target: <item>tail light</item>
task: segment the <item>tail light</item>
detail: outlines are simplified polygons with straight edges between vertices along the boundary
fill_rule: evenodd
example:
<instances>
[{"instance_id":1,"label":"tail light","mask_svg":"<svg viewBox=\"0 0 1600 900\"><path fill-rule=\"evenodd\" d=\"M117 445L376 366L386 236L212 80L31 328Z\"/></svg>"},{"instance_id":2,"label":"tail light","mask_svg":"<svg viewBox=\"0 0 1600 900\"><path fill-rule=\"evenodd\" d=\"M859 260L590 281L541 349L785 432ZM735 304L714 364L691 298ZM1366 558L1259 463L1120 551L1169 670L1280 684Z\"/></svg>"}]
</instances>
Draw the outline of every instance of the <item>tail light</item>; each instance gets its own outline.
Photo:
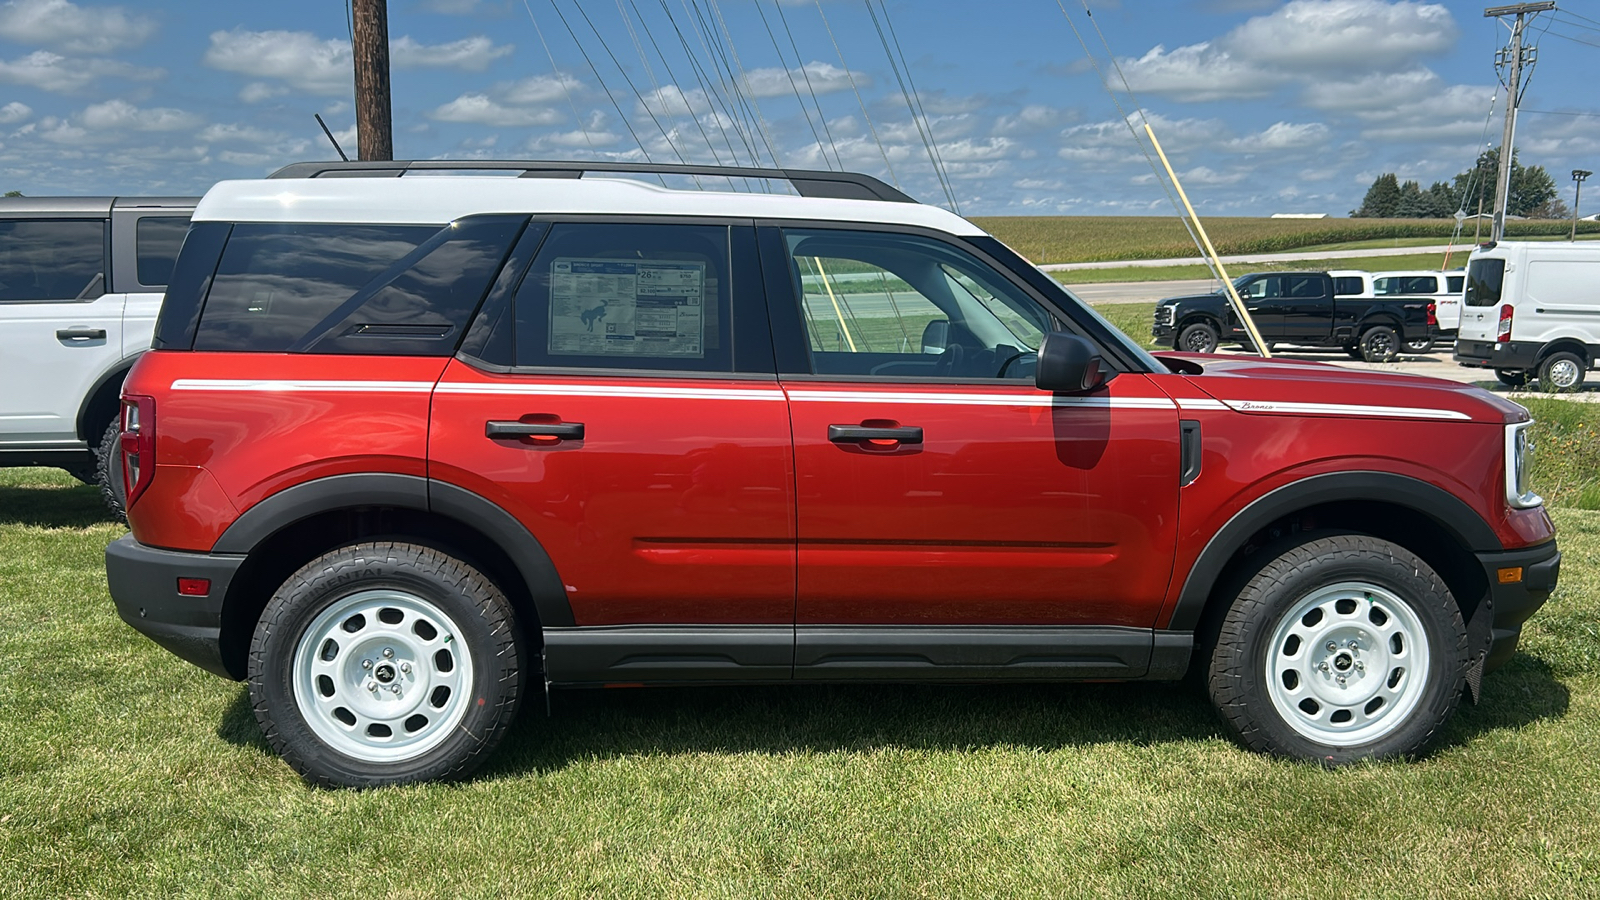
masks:
<instances>
[{"instance_id":1,"label":"tail light","mask_svg":"<svg viewBox=\"0 0 1600 900\"><path fill-rule=\"evenodd\" d=\"M1436 301L1429 301L1427 305L1426 318L1426 324L1430 326L1438 326L1437 314L1437 305Z\"/></svg>"},{"instance_id":2,"label":"tail light","mask_svg":"<svg viewBox=\"0 0 1600 900\"><path fill-rule=\"evenodd\" d=\"M126 507L130 507L147 487L154 473L155 459L155 421L154 398L146 396L124 394L120 442L123 475L126 492Z\"/></svg>"},{"instance_id":3,"label":"tail light","mask_svg":"<svg viewBox=\"0 0 1600 900\"><path fill-rule=\"evenodd\" d=\"M1496 337L1496 342L1510 342L1513 318L1513 308L1509 303L1500 308Z\"/></svg>"}]
</instances>

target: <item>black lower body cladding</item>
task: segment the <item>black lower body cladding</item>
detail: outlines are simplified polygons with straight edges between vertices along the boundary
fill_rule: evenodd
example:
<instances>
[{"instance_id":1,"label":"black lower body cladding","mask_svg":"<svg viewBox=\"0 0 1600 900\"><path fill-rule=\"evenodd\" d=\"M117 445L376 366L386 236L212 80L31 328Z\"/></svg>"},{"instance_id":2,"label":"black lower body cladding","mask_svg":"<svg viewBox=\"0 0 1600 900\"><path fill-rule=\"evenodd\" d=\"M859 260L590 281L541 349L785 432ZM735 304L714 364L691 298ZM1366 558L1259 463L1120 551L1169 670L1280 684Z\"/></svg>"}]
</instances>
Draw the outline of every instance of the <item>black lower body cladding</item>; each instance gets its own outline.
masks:
<instances>
[{"instance_id":1,"label":"black lower body cladding","mask_svg":"<svg viewBox=\"0 0 1600 900\"><path fill-rule=\"evenodd\" d=\"M217 675L233 679L222 659L220 644L222 606L229 584L245 557L164 550L145 546L128 534L109 544L106 553L108 587L121 619L179 657ZM209 579L209 591L204 597L179 594L178 579Z\"/></svg>"},{"instance_id":2,"label":"black lower body cladding","mask_svg":"<svg viewBox=\"0 0 1600 900\"><path fill-rule=\"evenodd\" d=\"M1491 641L1484 667L1484 672L1491 671L1508 661L1514 655L1523 623L1543 605L1555 588L1559 578L1561 555L1555 541L1533 547L1515 550L1475 554L1485 570L1490 589L1488 598L1491 632ZM1503 571L1510 580L1500 580ZM1520 574L1509 571L1520 569Z\"/></svg>"}]
</instances>

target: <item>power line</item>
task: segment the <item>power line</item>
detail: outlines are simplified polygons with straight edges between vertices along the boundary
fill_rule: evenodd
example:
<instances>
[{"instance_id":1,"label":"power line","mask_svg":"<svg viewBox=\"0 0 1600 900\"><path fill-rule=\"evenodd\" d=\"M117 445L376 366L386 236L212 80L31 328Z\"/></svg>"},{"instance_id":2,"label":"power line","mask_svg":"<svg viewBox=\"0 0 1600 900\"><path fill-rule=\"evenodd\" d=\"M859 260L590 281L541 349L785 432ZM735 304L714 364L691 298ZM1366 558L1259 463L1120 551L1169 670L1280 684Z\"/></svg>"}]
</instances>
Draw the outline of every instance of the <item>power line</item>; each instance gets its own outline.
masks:
<instances>
[{"instance_id":1,"label":"power line","mask_svg":"<svg viewBox=\"0 0 1600 900\"><path fill-rule=\"evenodd\" d=\"M816 109L829 143L833 150L837 165L843 171L844 166L825 114L821 107L818 97L809 77L809 73L786 18L781 0L774 0L774 4L791 46L794 51L801 73Z\"/></svg>"},{"instance_id":2,"label":"power line","mask_svg":"<svg viewBox=\"0 0 1600 900\"><path fill-rule=\"evenodd\" d=\"M696 56L690 47L673 13L666 0L659 0L691 66L702 91L711 105L711 115L729 150L731 158L737 163L738 156L728 136L727 128L724 124L724 118L735 125L735 129L751 158L755 160L755 152L743 133L738 128L733 113L729 110L725 98L708 84L708 79ZM720 104L725 114L719 115L715 108ZM746 178L747 188L749 183Z\"/></svg>"},{"instance_id":3,"label":"power line","mask_svg":"<svg viewBox=\"0 0 1600 900\"><path fill-rule=\"evenodd\" d=\"M588 129L587 124L579 113L573 99L569 85L557 66L547 42L527 0L523 0L523 4L527 12L550 62L554 76L561 87L571 109L576 122L583 133L586 142L592 153L598 153Z\"/></svg>"},{"instance_id":4,"label":"power line","mask_svg":"<svg viewBox=\"0 0 1600 900\"><path fill-rule=\"evenodd\" d=\"M670 63L656 41L635 1L627 0L638 17L652 46L661 60L668 76L684 99L684 104L690 118L695 124L705 140L714 160L719 166L723 164L711 138L686 98L678 79L672 68ZM661 88L657 87L658 99ZM730 186L733 182L729 178Z\"/></svg>"},{"instance_id":5,"label":"power line","mask_svg":"<svg viewBox=\"0 0 1600 900\"><path fill-rule=\"evenodd\" d=\"M915 127L923 143L935 175L950 204L952 211L956 209L954 194L934 154L930 140L917 113L883 30L870 0L865 0L868 11L890 64Z\"/></svg>"},{"instance_id":6,"label":"power line","mask_svg":"<svg viewBox=\"0 0 1600 900\"><path fill-rule=\"evenodd\" d=\"M726 41L728 49L738 69L740 78L743 83L749 102L755 113L758 127L775 166L782 168L782 164L771 141L767 124L759 106L759 102L751 88L747 73L738 54L736 46L721 10L718 0L707 0L708 5L712 11Z\"/></svg>"},{"instance_id":7,"label":"power line","mask_svg":"<svg viewBox=\"0 0 1600 900\"><path fill-rule=\"evenodd\" d=\"M638 145L647 162L652 162L647 149L633 128L617 102L583 45L577 38L575 32L554 0L550 0L551 5L594 75L616 111L623 124ZM664 187L666 181L661 179Z\"/></svg>"},{"instance_id":8,"label":"power line","mask_svg":"<svg viewBox=\"0 0 1600 900\"><path fill-rule=\"evenodd\" d=\"M946 182L951 185L952 202L955 212L960 215L959 205L954 196L953 185L949 178L948 170L933 133L933 126L924 108L908 62L902 49L885 0L879 0L885 22L904 71L918 112L926 125L933 152L939 166L944 172Z\"/></svg>"},{"instance_id":9,"label":"power line","mask_svg":"<svg viewBox=\"0 0 1600 900\"><path fill-rule=\"evenodd\" d=\"M782 68L789 82L809 128L817 144L819 152L826 164L826 155L822 150L822 139L812 119L810 111L801 95L796 81L766 16L761 0L756 0L755 6L777 54ZM781 0L774 0L779 3L781 8Z\"/></svg>"},{"instance_id":10,"label":"power line","mask_svg":"<svg viewBox=\"0 0 1600 900\"><path fill-rule=\"evenodd\" d=\"M900 187L888 154L871 120L852 73L843 55L822 7L821 0L816 0L816 7L838 56L857 99L865 120L885 162L891 181L897 189Z\"/></svg>"}]
</instances>

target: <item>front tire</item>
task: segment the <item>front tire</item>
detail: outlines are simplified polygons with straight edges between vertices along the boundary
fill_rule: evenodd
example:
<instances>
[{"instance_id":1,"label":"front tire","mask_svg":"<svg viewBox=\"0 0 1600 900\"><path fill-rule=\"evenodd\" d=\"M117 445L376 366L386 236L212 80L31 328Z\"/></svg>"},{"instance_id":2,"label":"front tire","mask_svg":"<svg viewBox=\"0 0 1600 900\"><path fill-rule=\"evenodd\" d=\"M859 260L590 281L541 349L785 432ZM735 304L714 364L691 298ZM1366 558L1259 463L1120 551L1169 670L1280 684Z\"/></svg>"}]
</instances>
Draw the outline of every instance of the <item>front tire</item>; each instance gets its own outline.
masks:
<instances>
[{"instance_id":1,"label":"front tire","mask_svg":"<svg viewBox=\"0 0 1600 900\"><path fill-rule=\"evenodd\" d=\"M1218 331L1207 322L1195 322L1183 327L1177 339L1175 349L1186 352L1211 354L1216 352L1220 339Z\"/></svg>"},{"instance_id":2,"label":"front tire","mask_svg":"<svg viewBox=\"0 0 1600 900\"><path fill-rule=\"evenodd\" d=\"M1510 387L1525 387L1528 380L1526 372L1522 370L1500 369L1494 370L1497 379L1501 384Z\"/></svg>"},{"instance_id":3,"label":"front tire","mask_svg":"<svg viewBox=\"0 0 1600 900\"><path fill-rule=\"evenodd\" d=\"M1422 560L1398 545L1365 535L1329 535L1284 548L1251 576L1223 620L1210 660L1208 684L1212 700L1240 744L1271 755L1340 765L1364 759L1410 758L1422 754L1454 712L1464 688L1467 657L1466 630L1454 598L1437 574Z\"/></svg>"},{"instance_id":4,"label":"front tire","mask_svg":"<svg viewBox=\"0 0 1600 900\"><path fill-rule=\"evenodd\" d=\"M403 543L362 543L324 554L295 573L274 593L257 625L248 660L249 689L256 717L271 746L308 782L320 786L367 787L464 778L495 748L516 715L523 680L522 649L511 608L503 593L472 566L432 548Z\"/></svg>"}]
</instances>

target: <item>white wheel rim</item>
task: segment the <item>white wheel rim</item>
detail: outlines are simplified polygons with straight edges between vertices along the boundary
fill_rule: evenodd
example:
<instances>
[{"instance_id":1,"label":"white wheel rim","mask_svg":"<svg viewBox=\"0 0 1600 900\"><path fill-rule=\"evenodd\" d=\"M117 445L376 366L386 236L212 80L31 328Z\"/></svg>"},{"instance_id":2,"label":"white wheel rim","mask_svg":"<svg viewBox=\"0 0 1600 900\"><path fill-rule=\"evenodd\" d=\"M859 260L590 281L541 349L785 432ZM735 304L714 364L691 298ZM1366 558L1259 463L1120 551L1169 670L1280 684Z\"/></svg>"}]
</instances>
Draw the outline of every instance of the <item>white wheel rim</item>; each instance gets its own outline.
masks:
<instances>
[{"instance_id":1,"label":"white wheel rim","mask_svg":"<svg viewBox=\"0 0 1600 900\"><path fill-rule=\"evenodd\" d=\"M1558 387L1563 388L1571 387L1577 382L1579 371L1578 366L1569 360L1562 359L1551 365L1549 370L1552 382Z\"/></svg>"},{"instance_id":2,"label":"white wheel rim","mask_svg":"<svg viewBox=\"0 0 1600 900\"><path fill-rule=\"evenodd\" d=\"M1350 746L1378 740L1406 724L1428 687L1430 651L1423 625L1413 609L1388 590L1369 583L1345 582L1317 589L1294 604L1278 623L1266 652L1266 675L1271 702L1282 719L1300 736L1329 746Z\"/></svg>"},{"instance_id":3,"label":"white wheel rim","mask_svg":"<svg viewBox=\"0 0 1600 900\"><path fill-rule=\"evenodd\" d=\"M453 733L466 713L473 690L473 660L454 620L428 601L402 590L366 590L339 599L317 616L295 644L291 688L300 713L314 733L335 751L365 762L388 763L407 761L428 752Z\"/></svg>"}]
</instances>

